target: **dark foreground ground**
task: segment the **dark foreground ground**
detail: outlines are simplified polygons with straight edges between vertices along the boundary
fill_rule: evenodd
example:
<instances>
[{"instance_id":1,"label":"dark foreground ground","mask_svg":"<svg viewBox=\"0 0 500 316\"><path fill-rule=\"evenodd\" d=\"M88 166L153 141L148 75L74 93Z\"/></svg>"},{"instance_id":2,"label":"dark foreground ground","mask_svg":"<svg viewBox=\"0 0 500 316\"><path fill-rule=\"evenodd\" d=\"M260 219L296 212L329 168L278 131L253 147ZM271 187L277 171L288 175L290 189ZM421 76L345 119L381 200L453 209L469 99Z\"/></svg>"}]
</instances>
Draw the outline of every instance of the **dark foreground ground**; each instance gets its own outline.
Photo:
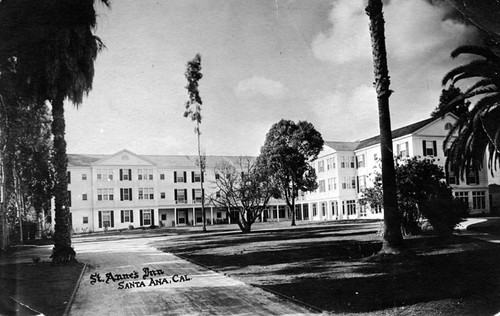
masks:
<instances>
[{"instance_id":1,"label":"dark foreground ground","mask_svg":"<svg viewBox=\"0 0 500 316\"><path fill-rule=\"evenodd\" d=\"M246 282L287 296L336 314L403 315L493 315L500 311L500 245L477 240L467 235L457 235L444 242L430 236L415 237L405 240L409 253L404 256L389 260L376 260L371 256L381 248L381 239L376 234L379 225L362 223L341 225L328 223L275 230L261 230L248 234L230 232L213 235L185 235L167 243L157 242L155 246Z\"/></svg>"}]
</instances>

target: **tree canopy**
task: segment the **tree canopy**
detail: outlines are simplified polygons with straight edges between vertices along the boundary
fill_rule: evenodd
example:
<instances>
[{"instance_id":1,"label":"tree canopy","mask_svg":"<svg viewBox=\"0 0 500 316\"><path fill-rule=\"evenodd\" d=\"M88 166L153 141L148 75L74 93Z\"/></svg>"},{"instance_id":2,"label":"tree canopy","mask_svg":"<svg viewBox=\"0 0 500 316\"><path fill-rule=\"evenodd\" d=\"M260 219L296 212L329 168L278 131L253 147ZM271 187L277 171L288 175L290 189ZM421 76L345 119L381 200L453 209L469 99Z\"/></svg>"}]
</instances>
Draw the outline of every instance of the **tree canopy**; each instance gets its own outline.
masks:
<instances>
[{"instance_id":1,"label":"tree canopy","mask_svg":"<svg viewBox=\"0 0 500 316\"><path fill-rule=\"evenodd\" d=\"M455 108L457 104L466 100L474 103L466 103L470 108L465 115L461 115L451 129L443 145L450 147L447 159L447 167L463 177L468 173L482 168L488 151L488 165L493 172L500 163L500 113L500 60L500 56L488 48L476 46L461 46L453 51L451 55L454 59L463 54L470 54L480 57L464 65L456 67L446 74L442 81L443 85L453 86L459 83L467 84L468 88L462 95L451 100L442 108L443 113Z\"/></svg>"},{"instance_id":2,"label":"tree canopy","mask_svg":"<svg viewBox=\"0 0 500 316\"><path fill-rule=\"evenodd\" d=\"M428 219L430 222L439 233L445 235L451 233L452 229L467 215L466 208L453 198L451 187L445 183L445 174L442 167L435 164L433 160L429 159L421 159L417 157L412 158L403 160L398 158L395 163L398 208L402 219L401 226L401 231L408 235L419 233L421 232L419 221L424 218ZM362 190L363 198L360 199L360 204L369 205L374 208L383 207L382 201L383 191L381 174L376 172L373 187ZM436 205L440 205L439 209Z\"/></svg>"},{"instance_id":3,"label":"tree canopy","mask_svg":"<svg viewBox=\"0 0 500 316\"><path fill-rule=\"evenodd\" d=\"M234 161L224 160L216 164L213 171L215 180L212 185L216 193L209 197L214 205L225 208L237 214L238 218L238 224L243 233L247 233L251 231L251 226L267 207L268 203L272 197L277 195L276 188L269 174L268 170L257 164L255 158L249 157L239 157Z\"/></svg>"},{"instance_id":4,"label":"tree canopy","mask_svg":"<svg viewBox=\"0 0 500 316\"><path fill-rule=\"evenodd\" d=\"M311 123L304 121L295 122L283 119L272 126L266 136L265 142L261 149L261 152L258 158L258 163L268 169L278 186L279 190L279 197L284 198L292 214L292 225L295 225L295 200L298 195L298 191L307 192L317 189L315 169L309 163L315 160L322 149L324 142L321 135L314 127Z\"/></svg>"}]
</instances>

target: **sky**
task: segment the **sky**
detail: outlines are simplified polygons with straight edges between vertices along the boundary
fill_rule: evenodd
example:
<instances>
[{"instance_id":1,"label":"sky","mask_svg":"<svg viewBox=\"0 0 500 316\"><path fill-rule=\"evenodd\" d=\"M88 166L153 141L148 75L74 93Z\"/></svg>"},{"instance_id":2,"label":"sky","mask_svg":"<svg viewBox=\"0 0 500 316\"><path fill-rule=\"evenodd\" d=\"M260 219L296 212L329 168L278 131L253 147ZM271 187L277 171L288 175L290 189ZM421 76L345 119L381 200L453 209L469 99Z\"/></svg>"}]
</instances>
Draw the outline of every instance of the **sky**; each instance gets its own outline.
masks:
<instances>
[{"instance_id":1,"label":"sky","mask_svg":"<svg viewBox=\"0 0 500 316\"><path fill-rule=\"evenodd\" d=\"M311 122L327 141L353 141L368 138L379 134L377 101L373 83L373 65L367 15L364 10L366 0L151 0L111 0L111 9L96 4L98 15L96 33L107 47L97 57L92 91L78 109L68 103L66 107L66 136L68 153L91 154L112 154L124 149L140 154L173 155L189 155L198 153L194 122L182 116L187 95L185 72L187 62L200 53L203 77L198 84L202 101L201 146L205 155L257 155L271 126L282 119ZM478 34L476 29L455 19L452 10L440 1L418 0L393 0L384 2L384 11L389 72L393 93L390 98L391 119L393 129L427 118L437 105L442 88L441 80L448 71L467 61L464 57L450 59L451 50L461 45L475 43Z\"/></svg>"}]
</instances>

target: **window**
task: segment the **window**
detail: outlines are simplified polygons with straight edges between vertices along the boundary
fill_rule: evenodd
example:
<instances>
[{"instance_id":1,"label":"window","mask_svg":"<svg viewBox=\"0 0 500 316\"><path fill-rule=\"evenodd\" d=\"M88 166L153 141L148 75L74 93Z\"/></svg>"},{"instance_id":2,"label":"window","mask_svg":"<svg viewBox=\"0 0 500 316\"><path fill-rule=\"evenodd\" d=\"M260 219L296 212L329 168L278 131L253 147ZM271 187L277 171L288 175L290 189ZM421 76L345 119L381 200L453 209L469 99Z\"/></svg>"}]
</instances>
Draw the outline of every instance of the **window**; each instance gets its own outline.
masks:
<instances>
[{"instance_id":1,"label":"window","mask_svg":"<svg viewBox=\"0 0 500 316\"><path fill-rule=\"evenodd\" d=\"M333 169L333 158L328 158L327 161L327 170L329 170Z\"/></svg>"},{"instance_id":2,"label":"window","mask_svg":"<svg viewBox=\"0 0 500 316\"><path fill-rule=\"evenodd\" d=\"M150 210L140 210L140 226L151 226L153 223L153 214L152 210L148 209Z\"/></svg>"},{"instance_id":3,"label":"window","mask_svg":"<svg viewBox=\"0 0 500 316\"><path fill-rule=\"evenodd\" d=\"M201 203L202 201L202 190L200 189L193 189L192 195L193 193L193 199L195 203Z\"/></svg>"},{"instance_id":4,"label":"window","mask_svg":"<svg viewBox=\"0 0 500 316\"><path fill-rule=\"evenodd\" d=\"M347 215L355 215L356 213L356 204L355 200L346 200L348 201L343 201L343 205L345 208L344 213L344 215L346 211L347 213Z\"/></svg>"},{"instance_id":5,"label":"window","mask_svg":"<svg viewBox=\"0 0 500 316\"><path fill-rule=\"evenodd\" d=\"M355 168L355 157L353 156L351 156L350 163L350 168Z\"/></svg>"},{"instance_id":6,"label":"window","mask_svg":"<svg viewBox=\"0 0 500 316\"><path fill-rule=\"evenodd\" d=\"M97 191L97 200L100 201L105 201L109 200L110 201L114 200L113 188L98 188Z\"/></svg>"},{"instance_id":7,"label":"window","mask_svg":"<svg viewBox=\"0 0 500 316\"><path fill-rule=\"evenodd\" d=\"M160 174L160 180L165 180L165 174Z\"/></svg>"},{"instance_id":8,"label":"window","mask_svg":"<svg viewBox=\"0 0 500 316\"><path fill-rule=\"evenodd\" d=\"M326 202L322 202L321 204L322 216L326 216L326 210L327 206Z\"/></svg>"},{"instance_id":9,"label":"window","mask_svg":"<svg viewBox=\"0 0 500 316\"><path fill-rule=\"evenodd\" d=\"M456 176L455 172L451 170L448 171L447 181L449 185L457 185L459 184L459 180L458 176Z\"/></svg>"},{"instance_id":10,"label":"window","mask_svg":"<svg viewBox=\"0 0 500 316\"><path fill-rule=\"evenodd\" d=\"M216 217L220 219L221 217L222 219L222 212L217 212L216 215Z\"/></svg>"},{"instance_id":11,"label":"window","mask_svg":"<svg viewBox=\"0 0 500 316\"><path fill-rule=\"evenodd\" d=\"M114 211L100 211L98 212L99 218L99 228L103 228L102 227L106 228L110 227L114 227Z\"/></svg>"},{"instance_id":12,"label":"window","mask_svg":"<svg viewBox=\"0 0 500 316\"><path fill-rule=\"evenodd\" d=\"M174 183L186 183L186 172L180 172L174 171Z\"/></svg>"},{"instance_id":13,"label":"window","mask_svg":"<svg viewBox=\"0 0 500 316\"><path fill-rule=\"evenodd\" d=\"M466 182L467 185L475 184L479 184L479 176L478 172L474 171L469 171L467 175Z\"/></svg>"},{"instance_id":14,"label":"window","mask_svg":"<svg viewBox=\"0 0 500 316\"><path fill-rule=\"evenodd\" d=\"M337 179L335 176L333 179L333 189L336 190L337 190Z\"/></svg>"},{"instance_id":15,"label":"window","mask_svg":"<svg viewBox=\"0 0 500 316\"><path fill-rule=\"evenodd\" d=\"M121 223L124 223L133 222L133 211L131 210L121 210Z\"/></svg>"},{"instance_id":16,"label":"window","mask_svg":"<svg viewBox=\"0 0 500 316\"><path fill-rule=\"evenodd\" d=\"M371 207L371 210L373 214L381 214L382 212L382 206L378 205L377 206Z\"/></svg>"},{"instance_id":17,"label":"window","mask_svg":"<svg viewBox=\"0 0 500 316\"><path fill-rule=\"evenodd\" d=\"M409 157L409 144L408 142L404 142L406 143L398 144L396 146L397 151L396 151L398 156L403 157Z\"/></svg>"},{"instance_id":18,"label":"window","mask_svg":"<svg viewBox=\"0 0 500 316\"><path fill-rule=\"evenodd\" d=\"M318 162L318 173L320 173L325 171L324 168L324 160L322 160Z\"/></svg>"},{"instance_id":19,"label":"window","mask_svg":"<svg viewBox=\"0 0 500 316\"><path fill-rule=\"evenodd\" d=\"M216 198L220 198L221 196L220 190L216 192Z\"/></svg>"},{"instance_id":20,"label":"window","mask_svg":"<svg viewBox=\"0 0 500 316\"><path fill-rule=\"evenodd\" d=\"M325 192L325 180L320 180L319 183L319 192Z\"/></svg>"},{"instance_id":21,"label":"window","mask_svg":"<svg viewBox=\"0 0 500 316\"><path fill-rule=\"evenodd\" d=\"M86 217L83 217L83 224L88 224L88 217L84 216Z\"/></svg>"},{"instance_id":22,"label":"window","mask_svg":"<svg viewBox=\"0 0 500 316\"><path fill-rule=\"evenodd\" d=\"M365 189L366 187L366 176L358 176L357 179L357 185L358 193Z\"/></svg>"},{"instance_id":23,"label":"window","mask_svg":"<svg viewBox=\"0 0 500 316\"><path fill-rule=\"evenodd\" d=\"M166 197L166 196L165 192L161 192L160 194L160 198L163 199L167 198Z\"/></svg>"},{"instance_id":24,"label":"window","mask_svg":"<svg viewBox=\"0 0 500 316\"><path fill-rule=\"evenodd\" d=\"M131 201L132 199L132 188L121 188L120 191L120 200L123 201Z\"/></svg>"},{"instance_id":25,"label":"window","mask_svg":"<svg viewBox=\"0 0 500 316\"><path fill-rule=\"evenodd\" d=\"M378 156L379 155L375 154L374 154L373 158L374 156L374 158L375 163L378 159Z\"/></svg>"},{"instance_id":26,"label":"window","mask_svg":"<svg viewBox=\"0 0 500 316\"><path fill-rule=\"evenodd\" d=\"M361 217L365 217L367 216L366 207L365 205L360 205L359 208L360 212L359 216Z\"/></svg>"},{"instance_id":27,"label":"window","mask_svg":"<svg viewBox=\"0 0 500 316\"><path fill-rule=\"evenodd\" d=\"M423 155L426 156L437 156L437 142L435 141L429 141L423 140L422 143L423 151Z\"/></svg>"},{"instance_id":28,"label":"window","mask_svg":"<svg viewBox=\"0 0 500 316\"><path fill-rule=\"evenodd\" d=\"M332 189L332 184L333 180L334 179L330 178L327 180L328 190L329 191L333 190Z\"/></svg>"},{"instance_id":29,"label":"window","mask_svg":"<svg viewBox=\"0 0 500 316\"><path fill-rule=\"evenodd\" d=\"M151 169L138 169L138 180L153 180L153 170Z\"/></svg>"},{"instance_id":30,"label":"window","mask_svg":"<svg viewBox=\"0 0 500 316\"><path fill-rule=\"evenodd\" d=\"M468 205L469 205L469 192L454 192L455 197L462 201L464 203Z\"/></svg>"},{"instance_id":31,"label":"window","mask_svg":"<svg viewBox=\"0 0 500 316\"><path fill-rule=\"evenodd\" d=\"M354 189L356 188L356 177L351 177L351 188Z\"/></svg>"},{"instance_id":32,"label":"window","mask_svg":"<svg viewBox=\"0 0 500 316\"><path fill-rule=\"evenodd\" d=\"M317 216L317 204L315 203L312 204L313 216Z\"/></svg>"},{"instance_id":33,"label":"window","mask_svg":"<svg viewBox=\"0 0 500 316\"><path fill-rule=\"evenodd\" d=\"M131 181L132 179L132 170L130 169L120 169L120 181Z\"/></svg>"},{"instance_id":34,"label":"window","mask_svg":"<svg viewBox=\"0 0 500 316\"><path fill-rule=\"evenodd\" d=\"M199 172L196 172L192 171L192 176L191 174L192 180L193 183L198 182L204 181L203 180L203 178Z\"/></svg>"},{"instance_id":35,"label":"window","mask_svg":"<svg viewBox=\"0 0 500 316\"><path fill-rule=\"evenodd\" d=\"M138 199L141 200L153 200L154 198L154 188L139 188L138 190L139 192Z\"/></svg>"},{"instance_id":36,"label":"window","mask_svg":"<svg viewBox=\"0 0 500 316\"><path fill-rule=\"evenodd\" d=\"M472 209L475 210L482 210L486 209L486 195L485 191L473 191L472 194Z\"/></svg>"},{"instance_id":37,"label":"window","mask_svg":"<svg viewBox=\"0 0 500 316\"><path fill-rule=\"evenodd\" d=\"M348 164L347 159L349 157L341 156L341 168L345 168L349 167L347 165L347 162Z\"/></svg>"},{"instance_id":38,"label":"window","mask_svg":"<svg viewBox=\"0 0 500 316\"><path fill-rule=\"evenodd\" d=\"M444 129L446 130L450 130L452 128L452 124L448 122L448 123L445 124Z\"/></svg>"},{"instance_id":39,"label":"window","mask_svg":"<svg viewBox=\"0 0 500 316\"><path fill-rule=\"evenodd\" d=\"M104 181L112 181L113 179L113 171L108 169L98 169L97 172L97 180Z\"/></svg>"},{"instance_id":40,"label":"window","mask_svg":"<svg viewBox=\"0 0 500 316\"><path fill-rule=\"evenodd\" d=\"M220 175L219 174L215 174L215 179L218 180L220 179Z\"/></svg>"},{"instance_id":41,"label":"window","mask_svg":"<svg viewBox=\"0 0 500 316\"><path fill-rule=\"evenodd\" d=\"M356 157L357 163L357 167L360 168L361 168L365 167L364 156L364 154L362 154L357 156Z\"/></svg>"},{"instance_id":42,"label":"window","mask_svg":"<svg viewBox=\"0 0 500 316\"><path fill-rule=\"evenodd\" d=\"M85 193L82 194L82 199L83 201L87 201L87 194Z\"/></svg>"},{"instance_id":43,"label":"window","mask_svg":"<svg viewBox=\"0 0 500 316\"><path fill-rule=\"evenodd\" d=\"M82 179L83 181L87 180L87 174L83 173L85 174L82 174Z\"/></svg>"},{"instance_id":44,"label":"window","mask_svg":"<svg viewBox=\"0 0 500 316\"><path fill-rule=\"evenodd\" d=\"M342 188L343 189L354 189L356 186L356 178L354 177L343 177Z\"/></svg>"},{"instance_id":45,"label":"window","mask_svg":"<svg viewBox=\"0 0 500 316\"><path fill-rule=\"evenodd\" d=\"M174 196L177 204L178 203L186 203L187 201L187 190L185 189L175 189L174 192Z\"/></svg>"}]
</instances>

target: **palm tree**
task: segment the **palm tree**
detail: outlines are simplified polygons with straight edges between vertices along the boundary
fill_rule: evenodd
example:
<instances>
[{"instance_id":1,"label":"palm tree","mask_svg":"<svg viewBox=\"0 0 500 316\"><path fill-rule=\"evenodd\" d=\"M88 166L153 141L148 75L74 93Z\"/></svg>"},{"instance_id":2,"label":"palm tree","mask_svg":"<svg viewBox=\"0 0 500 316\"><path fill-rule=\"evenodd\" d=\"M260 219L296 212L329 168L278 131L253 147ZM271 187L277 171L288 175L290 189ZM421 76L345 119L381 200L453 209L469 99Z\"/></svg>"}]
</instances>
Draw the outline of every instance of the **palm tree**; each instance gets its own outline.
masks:
<instances>
[{"instance_id":1,"label":"palm tree","mask_svg":"<svg viewBox=\"0 0 500 316\"><path fill-rule=\"evenodd\" d=\"M94 73L94 61L103 44L92 32L96 25L96 13L94 7L94 0L55 0L42 2L32 1L3 1L4 9L14 15L10 20L1 24L6 29L0 29L0 37L8 38L10 46L0 52L1 62L8 58L15 58L20 81L19 88L27 91L40 102L50 101L52 108L52 127L54 152L53 157L53 164L55 171L55 224L53 262L75 261L75 252L71 246L70 215L67 194L67 160L65 134L64 101L67 99L77 106L81 104L84 96L91 90ZM31 16L24 13L28 11L44 13L39 15L35 14L32 20L24 20L23 27L19 27L19 21L14 16ZM18 32L18 36L12 35L7 36L8 31ZM100 1L109 6L109 0ZM26 30L34 30L27 34ZM47 23L40 24L42 20Z\"/></svg>"},{"instance_id":2,"label":"palm tree","mask_svg":"<svg viewBox=\"0 0 500 316\"><path fill-rule=\"evenodd\" d=\"M387 63L387 53L385 44L384 23L381 0L369 0L365 10L370 19L370 30L371 38L375 80L374 84L377 94L379 117L380 137L382 176L384 219L384 237L381 253L393 254L399 253L402 248L401 217L398 208L396 181L396 176L393 155L391 127L389 105L389 98L392 92L389 88L390 82Z\"/></svg>"},{"instance_id":3,"label":"palm tree","mask_svg":"<svg viewBox=\"0 0 500 316\"><path fill-rule=\"evenodd\" d=\"M462 96L456 98L448 103L445 109L453 109L457 103L472 99L477 101L468 111L466 115L460 116L449 132L444 144L445 148L451 144L448 154L446 164L448 168L463 177L466 173L475 171L482 168L486 153L488 151L488 165L493 172L500 160L500 56L496 54L489 48L476 46L460 46L450 54L454 58L462 54L471 54L483 58L474 60L464 65L455 68L445 75L442 81L443 85L453 86L459 82L467 81L470 86ZM476 80L471 84L470 80Z\"/></svg>"}]
</instances>

